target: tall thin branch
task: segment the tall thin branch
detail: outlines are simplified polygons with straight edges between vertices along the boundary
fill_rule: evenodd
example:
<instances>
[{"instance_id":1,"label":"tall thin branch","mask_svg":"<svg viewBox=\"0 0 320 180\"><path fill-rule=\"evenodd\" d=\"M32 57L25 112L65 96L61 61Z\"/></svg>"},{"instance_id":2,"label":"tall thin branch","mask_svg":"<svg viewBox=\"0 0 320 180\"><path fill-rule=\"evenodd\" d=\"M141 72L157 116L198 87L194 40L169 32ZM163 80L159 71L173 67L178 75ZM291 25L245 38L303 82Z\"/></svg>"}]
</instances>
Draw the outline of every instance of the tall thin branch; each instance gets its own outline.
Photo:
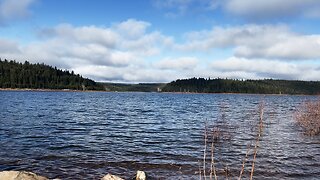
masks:
<instances>
[{"instance_id":1,"label":"tall thin branch","mask_svg":"<svg viewBox=\"0 0 320 180\"><path fill-rule=\"evenodd\" d=\"M249 143L246 153L245 158L243 160L242 166L238 180L241 180L242 175L244 171L246 161L247 161L249 153L251 148L250 149L251 145Z\"/></svg>"},{"instance_id":2,"label":"tall thin branch","mask_svg":"<svg viewBox=\"0 0 320 180\"><path fill-rule=\"evenodd\" d=\"M205 126L204 139L204 146L203 161L203 172L204 180L206 180L206 158L207 144L207 122L205 122Z\"/></svg>"},{"instance_id":3,"label":"tall thin branch","mask_svg":"<svg viewBox=\"0 0 320 180\"><path fill-rule=\"evenodd\" d=\"M254 155L253 159L251 172L250 179L251 180L252 180L254 172L255 164L258 148L258 146L262 132L263 128L263 120L264 108L264 104L263 102L260 106L260 116L259 129L255 145L254 150Z\"/></svg>"},{"instance_id":4,"label":"tall thin branch","mask_svg":"<svg viewBox=\"0 0 320 180\"><path fill-rule=\"evenodd\" d=\"M200 165L201 166L200 160L199 162L198 160L199 166L199 180L202 180L201 169Z\"/></svg>"},{"instance_id":5,"label":"tall thin branch","mask_svg":"<svg viewBox=\"0 0 320 180\"><path fill-rule=\"evenodd\" d=\"M226 175L226 180L229 180L228 173L229 169L228 171L228 165L226 163L226 171L225 169Z\"/></svg>"},{"instance_id":6,"label":"tall thin branch","mask_svg":"<svg viewBox=\"0 0 320 180\"><path fill-rule=\"evenodd\" d=\"M214 175L214 179L217 180L216 169L215 170L214 157L214 134L212 134L211 150L211 160L210 175L210 180L212 180L212 175Z\"/></svg>"}]
</instances>

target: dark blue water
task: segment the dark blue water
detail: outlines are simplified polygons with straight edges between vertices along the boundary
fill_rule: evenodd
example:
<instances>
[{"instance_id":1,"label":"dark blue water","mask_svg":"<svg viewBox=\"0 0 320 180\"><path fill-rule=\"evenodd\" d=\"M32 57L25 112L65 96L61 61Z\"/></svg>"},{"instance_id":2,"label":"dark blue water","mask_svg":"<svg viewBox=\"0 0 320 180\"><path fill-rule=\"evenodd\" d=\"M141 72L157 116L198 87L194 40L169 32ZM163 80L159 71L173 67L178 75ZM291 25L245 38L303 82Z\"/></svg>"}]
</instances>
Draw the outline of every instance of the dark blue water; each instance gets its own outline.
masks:
<instances>
[{"instance_id":1,"label":"dark blue water","mask_svg":"<svg viewBox=\"0 0 320 180\"><path fill-rule=\"evenodd\" d=\"M108 173L116 174L128 179L133 177L136 170L144 170L151 179L199 179L199 166L203 160L203 137L205 122L211 127L219 124L221 129L226 129L222 139L215 143L215 159L218 176L225 178L225 167L228 166L228 177L235 177L239 175L243 159L247 149L247 145L255 143L259 113L259 102L264 101L265 112L264 121L265 125L257 156L257 161L255 165L255 179L320 179L320 138L304 136L299 128L295 125L293 115L296 109L304 100L317 98L312 96L275 96L245 95L203 94L132 93L66 92L2 92L0 94L0 170L23 170L32 171L50 178L73 179L99 179ZM251 166L249 161L246 166L244 176L248 177ZM252 160L252 152L248 161Z\"/></svg>"}]
</instances>

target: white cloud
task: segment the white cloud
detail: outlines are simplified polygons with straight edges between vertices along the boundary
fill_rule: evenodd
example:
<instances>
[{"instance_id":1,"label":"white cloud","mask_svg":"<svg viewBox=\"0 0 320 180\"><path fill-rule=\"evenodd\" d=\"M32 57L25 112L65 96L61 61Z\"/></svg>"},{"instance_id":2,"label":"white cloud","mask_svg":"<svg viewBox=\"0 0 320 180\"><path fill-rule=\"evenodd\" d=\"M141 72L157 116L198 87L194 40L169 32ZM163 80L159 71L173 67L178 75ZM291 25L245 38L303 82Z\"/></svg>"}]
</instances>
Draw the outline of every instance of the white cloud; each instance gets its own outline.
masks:
<instances>
[{"instance_id":1,"label":"white cloud","mask_svg":"<svg viewBox=\"0 0 320 180\"><path fill-rule=\"evenodd\" d=\"M167 82L179 78L202 77L254 78L278 78L289 79L320 80L320 67L319 63L320 55L320 35L316 34L312 35L297 34L284 25L249 25L230 27L216 27L210 30L190 32L184 35L182 43L177 44L173 38L156 31L150 31L151 23L130 19L129 20L113 24L109 27L87 26L74 26L70 24L63 24L42 30L38 40L23 45L9 39L0 38L0 58L14 59L21 61L42 62L65 69L69 69L88 77L100 81L135 82ZM218 61L213 61L209 67L206 61L217 58L215 52L221 53L225 57L233 57ZM224 54L225 49L231 50L231 54ZM302 61L291 61L298 59Z\"/></svg>"},{"instance_id":2,"label":"white cloud","mask_svg":"<svg viewBox=\"0 0 320 180\"><path fill-rule=\"evenodd\" d=\"M166 58L161 60L154 63L154 65L156 68L174 70L191 70L195 68L198 65L199 61L197 58L193 57L179 57L177 58Z\"/></svg>"},{"instance_id":3,"label":"white cloud","mask_svg":"<svg viewBox=\"0 0 320 180\"><path fill-rule=\"evenodd\" d=\"M39 40L25 45L20 45L12 41L0 39L0 54L2 58L15 59L22 61L28 60L32 62L42 62L65 69L71 69L78 73L100 80L104 80L112 79L122 81L145 82L167 80L164 76L162 77L158 76L160 69L153 69L148 61L149 58L157 55L173 43L173 38L163 35L159 32L155 31L148 32L147 28L151 25L147 22L130 19L127 21L116 23L109 27L85 26L76 27L70 24L62 24L52 28L48 28L44 29L39 32Z\"/></svg>"},{"instance_id":4,"label":"white cloud","mask_svg":"<svg viewBox=\"0 0 320 180\"><path fill-rule=\"evenodd\" d=\"M144 68L132 66L126 67L118 67L102 66L90 65L88 66L82 66L74 68L75 73L76 72L81 72L81 74L87 77L89 77L99 81L104 81L121 82L130 83L151 82L169 82L173 80L182 77L177 75L174 71L154 69L150 67L148 68Z\"/></svg>"},{"instance_id":5,"label":"white cloud","mask_svg":"<svg viewBox=\"0 0 320 180\"><path fill-rule=\"evenodd\" d=\"M1 0L0 3L0 23L1 25L6 24L13 20L23 19L24 18L28 17L31 13L30 9L29 11L30 6L37 0Z\"/></svg>"},{"instance_id":6,"label":"white cloud","mask_svg":"<svg viewBox=\"0 0 320 180\"><path fill-rule=\"evenodd\" d=\"M303 80L320 80L320 72L314 65L310 64L304 64L304 65L287 62L273 60L263 59L258 59L250 60L243 58L232 57L225 60L213 61L211 65L211 68L217 71L224 73L234 73L238 75L238 78L243 78L239 72L251 73L251 77L258 77L259 79L264 78L286 79Z\"/></svg>"},{"instance_id":7,"label":"white cloud","mask_svg":"<svg viewBox=\"0 0 320 180\"><path fill-rule=\"evenodd\" d=\"M100 44L104 46L111 47L115 46L116 43L118 39L119 38L117 33L108 28L101 28L94 26L73 27L72 25L68 24L61 24L53 28L47 28L40 31L39 34L40 36L52 38L52 37L80 43L93 43Z\"/></svg>"},{"instance_id":8,"label":"white cloud","mask_svg":"<svg viewBox=\"0 0 320 180\"><path fill-rule=\"evenodd\" d=\"M297 60L320 59L320 35L317 34L313 35L303 35L292 32L289 28L283 25L246 25L244 26L229 27L225 28L221 27L216 27L211 30L200 31L188 33L185 35L186 39L185 43L175 45L176 50L191 51L208 51L219 48L232 48L235 56L249 58L264 58L290 60Z\"/></svg>"},{"instance_id":9,"label":"white cloud","mask_svg":"<svg viewBox=\"0 0 320 180\"><path fill-rule=\"evenodd\" d=\"M213 48L223 48L232 47L236 46L243 45L261 46L265 44L269 44L275 41L274 37L276 36L280 38L286 38L289 32L286 26L258 25L243 25L245 26L223 27L215 27L211 30L207 30L190 32L185 34L186 43L182 44L176 46L177 49L189 51L190 50L209 50Z\"/></svg>"},{"instance_id":10,"label":"white cloud","mask_svg":"<svg viewBox=\"0 0 320 180\"><path fill-rule=\"evenodd\" d=\"M145 55L148 56L158 54L160 49L166 47L171 46L173 43L173 39L170 37L165 36L158 32L150 32L152 33L145 34L136 39L123 39L121 40L119 45L123 48L130 49Z\"/></svg>"},{"instance_id":11,"label":"white cloud","mask_svg":"<svg viewBox=\"0 0 320 180\"><path fill-rule=\"evenodd\" d=\"M320 1L316 0L266 0L262 1L252 0L227 0L224 5L226 11L237 16L243 17L252 20L263 20L285 18L289 17L308 16L309 12L315 8L313 7L320 7Z\"/></svg>"},{"instance_id":12,"label":"white cloud","mask_svg":"<svg viewBox=\"0 0 320 180\"><path fill-rule=\"evenodd\" d=\"M253 58L259 57L275 59L277 58L291 60L320 59L320 35L289 35L284 38L274 36L274 42L270 44L265 44L265 47L253 46L238 46L235 50L235 55L242 57Z\"/></svg>"},{"instance_id":13,"label":"white cloud","mask_svg":"<svg viewBox=\"0 0 320 180\"><path fill-rule=\"evenodd\" d=\"M138 38L143 35L145 34L146 30L151 24L147 22L142 21L138 21L134 19L128 19L128 20L121 23L115 24L113 28L119 33L123 36L127 36L127 38L134 39Z\"/></svg>"},{"instance_id":14,"label":"white cloud","mask_svg":"<svg viewBox=\"0 0 320 180\"><path fill-rule=\"evenodd\" d=\"M86 64L112 66L128 66L132 64L140 64L143 59L159 53L167 44L171 42L171 38L164 36L158 32L147 32L147 27L151 25L146 22L130 19L126 21L114 24L110 27L85 26L75 27L69 24L62 24L52 28L46 28L39 33L40 37L42 37L42 41L24 46L24 52L30 52L28 57L41 58L36 53L37 51L41 51L44 58L51 59L50 56L56 58L56 61L64 61L57 64L59 65L63 64L68 67L72 67L79 62Z\"/></svg>"}]
</instances>

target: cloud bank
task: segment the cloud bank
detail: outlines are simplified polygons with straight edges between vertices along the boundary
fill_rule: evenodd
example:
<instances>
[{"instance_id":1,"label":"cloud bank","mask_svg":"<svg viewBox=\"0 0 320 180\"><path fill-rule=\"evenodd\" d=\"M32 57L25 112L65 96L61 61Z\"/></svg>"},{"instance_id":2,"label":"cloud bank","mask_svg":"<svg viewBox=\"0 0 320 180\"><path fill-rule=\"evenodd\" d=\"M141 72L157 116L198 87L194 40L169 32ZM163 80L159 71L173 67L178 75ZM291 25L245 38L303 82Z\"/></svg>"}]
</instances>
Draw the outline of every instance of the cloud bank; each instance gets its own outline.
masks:
<instances>
[{"instance_id":1,"label":"cloud bank","mask_svg":"<svg viewBox=\"0 0 320 180\"><path fill-rule=\"evenodd\" d=\"M157 31L150 31L151 23L132 19L128 20L112 24L108 27L90 26L74 26L70 24L61 24L54 27L43 28L37 34L39 39L23 45L6 38L0 38L0 50L1 58L15 59L19 61L43 62L60 68L73 70L87 77L100 81L129 82L168 82L179 78L200 77L222 77L246 79L275 78L309 80L320 80L320 34L298 34L285 25L248 25L228 27L215 27L211 29L184 33L179 42L174 38ZM216 58L215 52L229 48L231 52L228 57L221 59Z\"/></svg>"},{"instance_id":2,"label":"cloud bank","mask_svg":"<svg viewBox=\"0 0 320 180\"><path fill-rule=\"evenodd\" d=\"M281 25L245 25L243 26L229 27L225 28L221 27L215 27L211 30L192 32L185 34L186 39L186 43L176 45L175 49L186 51L209 51L215 48L233 48L234 52L234 56L246 58L262 58L286 60L299 60L320 59L320 35L316 34L312 35L305 35L292 32L287 26Z\"/></svg>"}]
</instances>

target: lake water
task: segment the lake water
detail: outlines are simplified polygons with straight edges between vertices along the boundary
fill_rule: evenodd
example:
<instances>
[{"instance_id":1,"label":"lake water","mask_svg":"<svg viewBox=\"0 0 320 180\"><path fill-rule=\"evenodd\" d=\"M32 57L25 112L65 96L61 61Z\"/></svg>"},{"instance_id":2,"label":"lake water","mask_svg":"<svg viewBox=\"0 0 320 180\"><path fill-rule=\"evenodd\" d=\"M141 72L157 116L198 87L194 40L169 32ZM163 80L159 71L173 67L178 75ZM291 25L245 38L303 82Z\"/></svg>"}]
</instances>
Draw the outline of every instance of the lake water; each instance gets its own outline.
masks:
<instances>
[{"instance_id":1,"label":"lake water","mask_svg":"<svg viewBox=\"0 0 320 180\"><path fill-rule=\"evenodd\" d=\"M1 91L0 96L0 170L23 170L32 171L50 178L73 179L99 179L108 173L119 175L127 179L132 178L137 170L144 170L151 179L199 179L199 166L202 166L204 145L203 136L206 122L209 129L218 126L224 132L220 139L214 143L215 151L214 155L218 175L224 180L225 174L224 168L228 166L228 177L238 177L248 144L254 144L257 136L257 124L259 120L259 103L264 102L264 128L256 159L254 179L320 179L320 137L312 137L304 136L299 128L295 125L293 116L296 109L304 100L317 98L313 96L296 96L204 94L137 93L72 92L9 92ZM252 162L248 162L243 176L248 177ZM249 152L249 161L252 161L253 152ZM210 161L210 152L207 159Z\"/></svg>"}]
</instances>

